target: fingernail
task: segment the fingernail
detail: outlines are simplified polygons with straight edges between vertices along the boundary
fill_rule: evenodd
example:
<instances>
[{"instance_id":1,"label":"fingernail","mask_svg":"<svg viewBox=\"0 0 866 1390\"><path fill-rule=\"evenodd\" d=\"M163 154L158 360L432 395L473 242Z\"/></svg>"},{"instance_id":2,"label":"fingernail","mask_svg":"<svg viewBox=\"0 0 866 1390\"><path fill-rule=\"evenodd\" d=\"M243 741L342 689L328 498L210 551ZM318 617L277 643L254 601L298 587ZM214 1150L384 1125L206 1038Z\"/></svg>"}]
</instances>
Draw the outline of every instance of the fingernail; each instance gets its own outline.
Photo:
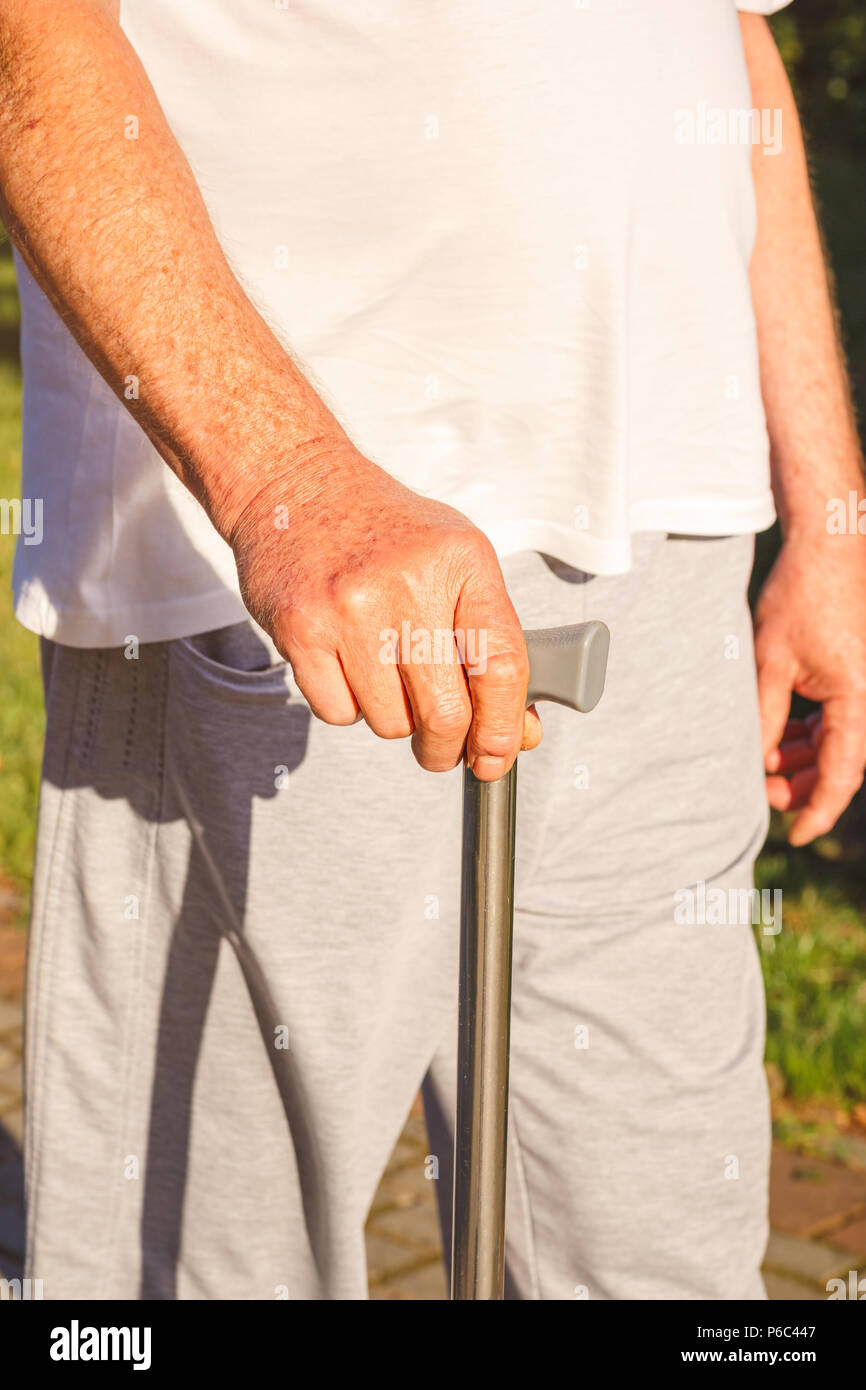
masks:
<instances>
[{"instance_id":1,"label":"fingernail","mask_svg":"<svg viewBox=\"0 0 866 1390\"><path fill-rule=\"evenodd\" d=\"M506 766L504 759L491 756L483 755L476 758L472 766L475 775L482 780L489 781L497 780L505 774Z\"/></svg>"}]
</instances>

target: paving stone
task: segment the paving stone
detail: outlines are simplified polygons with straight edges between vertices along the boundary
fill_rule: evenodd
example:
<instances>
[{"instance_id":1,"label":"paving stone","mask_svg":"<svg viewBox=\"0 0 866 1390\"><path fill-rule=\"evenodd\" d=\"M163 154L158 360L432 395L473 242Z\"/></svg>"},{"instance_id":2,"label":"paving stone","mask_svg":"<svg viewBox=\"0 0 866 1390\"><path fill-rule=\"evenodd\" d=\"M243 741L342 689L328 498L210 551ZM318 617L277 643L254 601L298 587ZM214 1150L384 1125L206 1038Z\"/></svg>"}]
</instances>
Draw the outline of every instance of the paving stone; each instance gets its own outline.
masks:
<instances>
[{"instance_id":1,"label":"paving stone","mask_svg":"<svg viewBox=\"0 0 866 1390\"><path fill-rule=\"evenodd\" d=\"M404 1166L398 1169L389 1167L377 1193L377 1203L380 1198L385 1205L412 1206L418 1201L430 1202L435 1205L435 1181L425 1177L425 1170L423 1160Z\"/></svg>"},{"instance_id":2,"label":"paving stone","mask_svg":"<svg viewBox=\"0 0 866 1390\"><path fill-rule=\"evenodd\" d=\"M17 1059L7 1066L0 1069L0 1096L7 1095L20 1096L22 1085L22 1075L21 1060Z\"/></svg>"},{"instance_id":3,"label":"paving stone","mask_svg":"<svg viewBox=\"0 0 866 1390\"><path fill-rule=\"evenodd\" d=\"M404 1128L402 1138L426 1145L427 1141L427 1134L422 1105L419 1100L414 1104L407 1118Z\"/></svg>"},{"instance_id":4,"label":"paving stone","mask_svg":"<svg viewBox=\"0 0 866 1390\"><path fill-rule=\"evenodd\" d=\"M765 1285L769 1301L823 1301L826 1297L826 1293L822 1293L816 1286L803 1283L773 1272L767 1271L764 1276Z\"/></svg>"},{"instance_id":5,"label":"paving stone","mask_svg":"<svg viewBox=\"0 0 866 1390\"><path fill-rule=\"evenodd\" d=\"M369 1297L371 1301L392 1301L399 1299L399 1294L386 1285L378 1283L370 1283L368 1290Z\"/></svg>"},{"instance_id":6,"label":"paving stone","mask_svg":"<svg viewBox=\"0 0 866 1390\"><path fill-rule=\"evenodd\" d=\"M389 1164L389 1172L394 1172L407 1167L416 1167L423 1170L424 1163L429 1150L427 1144L423 1142L401 1138L395 1149Z\"/></svg>"},{"instance_id":7,"label":"paving stone","mask_svg":"<svg viewBox=\"0 0 866 1390\"><path fill-rule=\"evenodd\" d=\"M429 1149L421 1102L418 1097L412 1108L402 1135L372 1205L367 1228L367 1253L371 1299L388 1301L446 1299L446 1292L434 1183L425 1177L425 1159Z\"/></svg>"},{"instance_id":8,"label":"paving stone","mask_svg":"<svg viewBox=\"0 0 866 1390\"><path fill-rule=\"evenodd\" d=\"M386 1237L378 1235L374 1232L368 1231L366 1240L369 1278L370 1284L385 1282L416 1267L419 1260L419 1252L408 1250L404 1244L398 1244Z\"/></svg>"},{"instance_id":9,"label":"paving stone","mask_svg":"<svg viewBox=\"0 0 866 1390\"><path fill-rule=\"evenodd\" d=\"M13 999L19 997L23 989L26 951L26 932L21 928L5 922L0 922L0 997ZM12 903L0 885L0 917L11 908L18 910L17 897Z\"/></svg>"},{"instance_id":10,"label":"paving stone","mask_svg":"<svg viewBox=\"0 0 866 1390\"><path fill-rule=\"evenodd\" d=\"M20 1150L23 1139L23 1111L20 1106L3 1114L0 1126L0 1135L5 1130L12 1138Z\"/></svg>"},{"instance_id":11,"label":"paving stone","mask_svg":"<svg viewBox=\"0 0 866 1390\"><path fill-rule=\"evenodd\" d=\"M403 1275L397 1283L377 1286L370 1294L374 1299L393 1301L445 1301L449 1298L443 1263L438 1259Z\"/></svg>"},{"instance_id":12,"label":"paving stone","mask_svg":"<svg viewBox=\"0 0 866 1390\"><path fill-rule=\"evenodd\" d=\"M863 1217L839 1229L835 1230L829 1238L833 1246L855 1254L860 1257L860 1262L866 1271L866 1217Z\"/></svg>"},{"instance_id":13,"label":"paving stone","mask_svg":"<svg viewBox=\"0 0 866 1390\"><path fill-rule=\"evenodd\" d=\"M841 1141L841 1155L844 1161L866 1172L866 1138L847 1133Z\"/></svg>"},{"instance_id":14,"label":"paving stone","mask_svg":"<svg viewBox=\"0 0 866 1390\"><path fill-rule=\"evenodd\" d=\"M803 1237L824 1237L831 1240L833 1231L861 1215L866 1215L866 1174L827 1160L805 1157L774 1146L772 1162L770 1216L772 1229Z\"/></svg>"},{"instance_id":15,"label":"paving stone","mask_svg":"<svg viewBox=\"0 0 866 1390\"><path fill-rule=\"evenodd\" d=\"M19 1030L22 1022L22 1004L20 998L0 998L0 1033L4 1033L8 1030Z\"/></svg>"},{"instance_id":16,"label":"paving stone","mask_svg":"<svg viewBox=\"0 0 866 1390\"><path fill-rule=\"evenodd\" d=\"M413 1249L438 1251L440 1247L440 1229L437 1211L432 1204L425 1203L408 1210L394 1208L381 1212L372 1219L367 1230Z\"/></svg>"},{"instance_id":17,"label":"paving stone","mask_svg":"<svg viewBox=\"0 0 866 1390\"><path fill-rule=\"evenodd\" d=\"M773 1230L770 1237L764 1263L767 1270L800 1279L824 1289L827 1281L849 1267L851 1257L841 1251L814 1240L805 1240Z\"/></svg>"}]
</instances>

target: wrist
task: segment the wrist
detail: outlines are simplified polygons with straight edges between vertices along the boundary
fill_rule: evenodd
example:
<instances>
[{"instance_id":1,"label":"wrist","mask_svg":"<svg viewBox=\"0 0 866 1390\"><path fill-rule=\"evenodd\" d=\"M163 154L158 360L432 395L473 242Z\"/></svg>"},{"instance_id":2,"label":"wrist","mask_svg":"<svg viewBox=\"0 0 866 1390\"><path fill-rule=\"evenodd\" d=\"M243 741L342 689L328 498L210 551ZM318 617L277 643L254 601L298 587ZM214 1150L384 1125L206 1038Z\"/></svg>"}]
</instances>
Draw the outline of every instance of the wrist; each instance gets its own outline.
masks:
<instances>
[{"instance_id":1,"label":"wrist","mask_svg":"<svg viewBox=\"0 0 866 1390\"><path fill-rule=\"evenodd\" d=\"M783 538L786 544L817 547L846 534L866 534L866 483L858 468L853 468L827 482L820 490L813 485L792 496L789 489L776 488L776 507Z\"/></svg>"},{"instance_id":2,"label":"wrist","mask_svg":"<svg viewBox=\"0 0 866 1390\"><path fill-rule=\"evenodd\" d=\"M265 508L272 510L278 524L278 510L288 515L297 504L319 491L328 474L334 470L337 459L347 454L353 447L345 436L337 433L296 440L276 439L265 444L260 437L251 451L239 458L235 456L225 468L210 470L205 485L205 508L218 533L232 546L244 519L252 513L261 514Z\"/></svg>"},{"instance_id":3,"label":"wrist","mask_svg":"<svg viewBox=\"0 0 866 1390\"><path fill-rule=\"evenodd\" d=\"M779 517L783 541L786 547L819 552L830 546L837 546L840 538L866 536L866 492L862 489L851 488L815 502L814 507Z\"/></svg>"},{"instance_id":4,"label":"wrist","mask_svg":"<svg viewBox=\"0 0 866 1390\"><path fill-rule=\"evenodd\" d=\"M356 452L346 433L280 345L267 341L259 351L236 356L230 373L220 370L197 396L196 414L189 414L189 392L170 414L180 423L177 433L168 429L167 447L176 460L178 473L203 506L216 530L229 543L242 513L249 508L256 496L271 487L282 491L287 506L313 486L328 459Z\"/></svg>"},{"instance_id":5,"label":"wrist","mask_svg":"<svg viewBox=\"0 0 866 1390\"><path fill-rule=\"evenodd\" d=\"M851 530L848 518L860 509L864 524L859 533L866 534L866 486L859 453L854 447L834 447L836 441L830 440L827 445L794 452L781 453L774 450L771 456L772 482L776 513L783 538L787 544L819 546Z\"/></svg>"},{"instance_id":6,"label":"wrist","mask_svg":"<svg viewBox=\"0 0 866 1390\"><path fill-rule=\"evenodd\" d=\"M343 432L308 439L287 449L285 445L273 452L261 467L236 479L222 508L220 532L237 555L239 546L249 542L254 532L273 531L277 535L299 531L299 513L303 513L305 526L333 527L339 517L359 494L367 490L371 473L381 474L381 470L358 451Z\"/></svg>"}]
</instances>

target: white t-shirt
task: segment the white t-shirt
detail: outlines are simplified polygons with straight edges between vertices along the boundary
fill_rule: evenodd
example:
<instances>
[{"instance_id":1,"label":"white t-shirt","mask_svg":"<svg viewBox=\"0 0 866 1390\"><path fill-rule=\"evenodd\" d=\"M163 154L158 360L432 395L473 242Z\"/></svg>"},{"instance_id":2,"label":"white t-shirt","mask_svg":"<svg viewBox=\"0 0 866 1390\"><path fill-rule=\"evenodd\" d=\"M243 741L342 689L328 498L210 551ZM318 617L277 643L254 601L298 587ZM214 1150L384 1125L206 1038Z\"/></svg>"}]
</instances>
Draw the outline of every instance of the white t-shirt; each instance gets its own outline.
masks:
<instances>
[{"instance_id":1,"label":"white t-shirt","mask_svg":"<svg viewBox=\"0 0 866 1390\"><path fill-rule=\"evenodd\" d=\"M121 20L200 184L226 254L259 306L297 351L360 449L411 487L457 506L487 532L500 553L537 548L593 573L625 572L635 530L720 534L760 530L774 520L748 268L756 221L750 162L755 134L773 150L773 113L756 133L734 0L263 0L122 0ZM24 379L23 496L43 500L43 542L18 545L14 575L17 615L26 626L66 644L88 646L166 639L227 624L243 616L231 552L89 363L19 262ZM787 0L750 0L738 7L770 13Z\"/></svg>"}]
</instances>

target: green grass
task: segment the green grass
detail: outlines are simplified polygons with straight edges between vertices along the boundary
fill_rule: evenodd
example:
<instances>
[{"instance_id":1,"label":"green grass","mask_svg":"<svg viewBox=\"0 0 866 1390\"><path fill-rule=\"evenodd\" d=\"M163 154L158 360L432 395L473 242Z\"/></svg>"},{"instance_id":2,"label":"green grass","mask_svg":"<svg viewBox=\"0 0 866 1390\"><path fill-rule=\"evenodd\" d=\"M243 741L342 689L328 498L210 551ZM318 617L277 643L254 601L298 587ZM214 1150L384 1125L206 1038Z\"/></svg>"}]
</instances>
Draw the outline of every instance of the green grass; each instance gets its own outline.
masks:
<instances>
[{"instance_id":1,"label":"green grass","mask_svg":"<svg viewBox=\"0 0 866 1390\"><path fill-rule=\"evenodd\" d=\"M40 681L38 639L18 625L13 618L10 585L16 537L0 534L0 875L19 893L22 918L26 913L30 884L39 768L44 725ZM20 493L20 373L16 361L0 358L0 497L13 498ZM6 245L0 247L0 334L13 332L17 321L14 268Z\"/></svg>"},{"instance_id":2,"label":"green grass","mask_svg":"<svg viewBox=\"0 0 866 1390\"><path fill-rule=\"evenodd\" d=\"M38 639L13 619L10 586L15 537L0 534L0 873L22 897L22 915L26 910L30 881L39 767L44 726L39 665ZM0 497L11 498L20 494L20 377L16 365L0 360Z\"/></svg>"},{"instance_id":3,"label":"green grass","mask_svg":"<svg viewBox=\"0 0 866 1390\"><path fill-rule=\"evenodd\" d=\"M785 1082L787 1093L794 1101L825 1099L846 1108L864 1100L866 1081L866 879L856 863L824 858L819 852L794 850L772 835L758 864L756 876L758 887L782 889L782 930L777 937L758 935L767 993L768 1034L766 1059L777 1067ZM829 839L818 846L828 850L836 843Z\"/></svg>"}]
</instances>

